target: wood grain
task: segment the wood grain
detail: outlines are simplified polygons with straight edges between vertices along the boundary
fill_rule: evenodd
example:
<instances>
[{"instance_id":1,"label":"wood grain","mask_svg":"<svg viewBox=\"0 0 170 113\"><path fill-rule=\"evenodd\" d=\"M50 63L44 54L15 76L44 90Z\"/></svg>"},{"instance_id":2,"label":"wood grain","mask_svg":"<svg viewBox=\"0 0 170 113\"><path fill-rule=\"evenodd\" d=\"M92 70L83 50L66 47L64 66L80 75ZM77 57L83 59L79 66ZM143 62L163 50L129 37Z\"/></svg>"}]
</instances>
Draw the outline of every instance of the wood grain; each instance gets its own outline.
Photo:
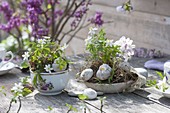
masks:
<instances>
[{"instance_id":1,"label":"wood grain","mask_svg":"<svg viewBox=\"0 0 170 113\"><path fill-rule=\"evenodd\" d=\"M143 89L141 90L136 90L135 92L131 93L109 94L103 95L106 96L105 105L103 109L105 113L147 113L145 112L152 113L166 113L170 112L170 99L163 97L162 96L162 95L158 93L154 93L154 90ZM63 93L59 95L53 96L43 96L38 93L38 91L36 91L30 95L22 100L22 107L20 113L66 113L68 109L65 105L67 103L72 105L78 109L80 111L77 113L83 113L83 112L80 106L81 106L82 102L77 98L68 96L67 93ZM5 86L5 92L8 96L4 96L4 95L0 93L0 113L4 113L6 112L9 105L10 99L12 96L11 92L10 94L10 89L11 89L14 83L19 81L19 77L27 76L30 74L26 73L26 74L22 73L19 69L13 69L10 73L0 76L0 86ZM87 105L87 107L91 109L91 113L100 113L99 108L100 108L100 101L98 99L94 100L86 101ZM144 62L148 60L149 59L138 58L134 58L131 60L131 64L136 67L140 67L143 66ZM10 113L16 113L18 107L18 103L14 104L13 105ZM155 76L154 72L150 70L149 72L150 76ZM50 106L54 109L51 111L47 110L48 106ZM170 58L166 58L162 59L158 60L165 61ZM98 109L97 109L91 106L94 106L98 108ZM73 113L75 112L70 112Z\"/></svg>"}]
</instances>

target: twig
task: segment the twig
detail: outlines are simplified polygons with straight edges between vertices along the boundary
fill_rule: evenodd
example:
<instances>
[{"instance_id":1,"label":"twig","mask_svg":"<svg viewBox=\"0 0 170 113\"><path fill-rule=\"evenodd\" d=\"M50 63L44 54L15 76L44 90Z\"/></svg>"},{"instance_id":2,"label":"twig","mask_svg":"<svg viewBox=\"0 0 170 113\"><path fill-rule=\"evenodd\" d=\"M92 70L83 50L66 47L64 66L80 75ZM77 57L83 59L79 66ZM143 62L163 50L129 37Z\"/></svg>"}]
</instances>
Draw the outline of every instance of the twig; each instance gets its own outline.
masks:
<instances>
[{"instance_id":1,"label":"twig","mask_svg":"<svg viewBox=\"0 0 170 113\"><path fill-rule=\"evenodd\" d=\"M10 113L9 112L12 106L13 100L11 100L7 111L6 113Z\"/></svg>"},{"instance_id":2,"label":"twig","mask_svg":"<svg viewBox=\"0 0 170 113\"><path fill-rule=\"evenodd\" d=\"M66 9L65 9L63 14L59 20L59 21L56 26L55 31L57 32L59 28L60 25L69 12L69 9L70 11L72 7L73 7L76 0L73 1L71 5L70 4L70 1L72 0L68 0L67 2ZM55 36L53 37L52 38L53 41L54 39L55 38L55 41L56 40L58 39L56 38L55 37L57 37ZM69 8L69 4L70 6Z\"/></svg>"},{"instance_id":3,"label":"twig","mask_svg":"<svg viewBox=\"0 0 170 113\"><path fill-rule=\"evenodd\" d=\"M86 101L83 102L95 108L100 111L100 110L102 110L97 107L91 104ZM105 113L107 112L103 111L101 112Z\"/></svg>"},{"instance_id":4,"label":"twig","mask_svg":"<svg viewBox=\"0 0 170 113\"><path fill-rule=\"evenodd\" d=\"M7 32L14 37L16 40L17 38L18 45L20 50L21 48L21 44L19 38L15 35L10 32Z\"/></svg>"},{"instance_id":5,"label":"twig","mask_svg":"<svg viewBox=\"0 0 170 113\"><path fill-rule=\"evenodd\" d=\"M85 26L81 26L72 36L71 34L71 38L67 41L67 45L74 37L81 29L86 27L90 25L90 23L86 24Z\"/></svg>"},{"instance_id":6,"label":"twig","mask_svg":"<svg viewBox=\"0 0 170 113\"><path fill-rule=\"evenodd\" d=\"M19 109L18 107L17 113L19 113L20 110L22 105L21 100L20 96L19 98L18 96L19 102Z\"/></svg>"},{"instance_id":7,"label":"twig","mask_svg":"<svg viewBox=\"0 0 170 113\"><path fill-rule=\"evenodd\" d=\"M68 32L64 33L60 40L59 39L59 43L63 40L65 36L73 31L77 30L76 29L82 21L82 18L84 17L82 17L77 25L74 29L70 29ZM83 24L86 19L87 15L86 15L84 20L83 22Z\"/></svg>"},{"instance_id":8,"label":"twig","mask_svg":"<svg viewBox=\"0 0 170 113\"><path fill-rule=\"evenodd\" d=\"M66 112L69 113L71 110L70 109Z\"/></svg>"},{"instance_id":9,"label":"twig","mask_svg":"<svg viewBox=\"0 0 170 113\"><path fill-rule=\"evenodd\" d=\"M55 13L54 15L55 11L55 4L51 6L53 7L50 9L52 9L51 13L52 19L52 24L51 33L51 37L54 37L55 33Z\"/></svg>"},{"instance_id":10,"label":"twig","mask_svg":"<svg viewBox=\"0 0 170 113\"><path fill-rule=\"evenodd\" d=\"M72 14L73 16L76 11L80 6L83 2L82 0L78 5L76 4L75 3L75 7L71 15L68 16L61 26L61 27L57 33L55 37L56 38L59 36L65 26L68 21L72 16Z\"/></svg>"}]
</instances>

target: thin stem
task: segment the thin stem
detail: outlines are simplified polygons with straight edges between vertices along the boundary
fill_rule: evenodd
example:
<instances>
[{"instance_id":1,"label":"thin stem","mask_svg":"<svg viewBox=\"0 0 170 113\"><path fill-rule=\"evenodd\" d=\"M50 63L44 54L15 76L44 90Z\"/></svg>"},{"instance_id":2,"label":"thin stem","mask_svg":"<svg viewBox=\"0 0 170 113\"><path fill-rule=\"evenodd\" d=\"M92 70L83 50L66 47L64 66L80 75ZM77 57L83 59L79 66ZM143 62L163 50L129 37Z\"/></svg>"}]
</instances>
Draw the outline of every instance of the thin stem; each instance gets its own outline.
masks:
<instances>
[{"instance_id":1,"label":"thin stem","mask_svg":"<svg viewBox=\"0 0 170 113\"><path fill-rule=\"evenodd\" d=\"M21 100L20 96L19 98L18 96L19 102L19 109L18 107L17 113L19 113L20 110L22 105Z\"/></svg>"},{"instance_id":2,"label":"thin stem","mask_svg":"<svg viewBox=\"0 0 170 113\"><path fill-rule=\"evenodd\" d=\"M51 11L52 9L51 13L52 19L52 23L51 34L52 39L53 38L55 34L55 13L54 15L55 11L55 5L56 4L52 5Z\"/></svg>"},{"instance_id":3,"label":"thin stem","mask_svg":"<svg viewBox=\"0 0 170 113\"><path fill-rule=\"evenodd\" d=\"M101 105L100 109L101 113L103 113L103 108L104 104L103 106L103 100L101 100Z\"/></svg>"},{"instance_id":4,"label":"thin stem","mask_svg":"<svg viewBox=\"0 0 170 113\"><path fill-rule=\"evenodd\" d=\"M23 43L23 38L21 38L22 34L18 26L16 28L19 35L18 37L17 37L20 42L21 46L20 50L22 50L24 45L23 46L24 41Z\"/></svg>"},{"instance_id":5,"label":"thin stem","mask_svg":"<svg viewBox=\"0 0 170 113\"><path fill-rule=\"evenodd\" d=\"M99 108L85 101L83 102L97 109L97 110L101 110ZM107 113L103 111L102 113Z\"/></svg>"},{"instance_id":6,"label":"thin stem","mask_svg":"<svg viewBox=\"0 0 170 113\"><path fill-rule=\"evenodd\" d=\"M61 38L59 43L63 40L65 36L73 31L75 31L77 27L78 27L81 22L83 17L82 17L78 24L77 25L74 29L70 29L68 32L64 33L62 37ZM83 24L82 22L81 26L84 25L85 21L87 17L87 14L86 14L84 19L83 20ZM83 16L84 16L84 15L83 14Z\"/></svg>"},{"instance_id":7,"label":"thin stem","mask_svg":"<svg viewBox=\"0 0 170 113\"><path fill-rule=\"evenodd\" d=\"M41 23L42 24L45 26L46 26L46 24L39 16L39 20Z\"/></svg>"},{"instance_id":8,"label":"thin stem","mask_svg":"<svg viewBox=\"0 0 170 113\"><path fill-rule=\"evenodd\" d=\"M17 33L18 31L19 36L15 36L15 38L16 38L19 45L19 51L23 49L23 39L21 37L21 40L19 39L22 35L21 30L20 32L19 27L16 27ZM9 1L14 12L16 11L14 2L12 1L14 0L9 0Z\"/></svg>"},{"instance_id":9,"label":"thin stem","mask_svg":"<svg viewBox=\"0 0 170 113\"><path fill-rule=\"evenodd\" d=\"M7 111L6 113L10 113L9 112L12 106L13 100L11 100Z\"/></svg>"},{"instance_id":10,"label":"thin stem","mask_svg":"<svg viewBox=\"0 0 170 113\"><path fill-rule=\"evenodd\" d=\"M14 12L15 12L15 6L13 0L9 0L9 1Z\"/></svg>"},{"instance_id":11,"label":"thin stem","mask_svg":"<svg viewBox=\"0 0 170 113\"><path fill-rule=\"evenodd\" d=\"M72 110L70 109L66 112L68 113Z\"/></svg>"},{"instance_id":12,"label":"thin stem","mask_svg":"<svg viewBox=\"0 0 170 113\"><path fill-rule=\"evenodd\" d=\"M19 38L15 35L10 32L7 32L14 37L15 38L16 38L19 46L19 50L21 48L21 44Z\"/></svg>"},{"instance_id":13,"label":"thin stem","mask_svg":"<svg viewBox=\"0 0 170 113\"><path fill-rule=\"evenodd\" d=\"M86 27L90 25L90 23L89 23L84 26L79 27L79 29L77 29L77 31L72 35L71 36L71 37L67 42L66 44L70 43L70 42L74 37L81 29Z\"/></svg>"},{"instance_id":14,"label":"thin stem","mask_svg":"<svg viewBox=\"0 0 170 113\"><path fill-rule=\"evenodd\" d=\"M86 113L86 106L84 109L84 113Z\"/></svg>"},{"instance_id":15,"label":"thin stem","mask_svg":"<svg viewBox=\"0 0 170 113\"><path fill-rule=\"evenodd\" d=\"M67 17L67 18L62 25L58 33L57 33L55 38L59 36L65 26L68 21L72 16L72 14L73 16L76 11L80 6L83 2L82 0L78 5L76 4L75 3L75 8L70 16Z\"/></svg>"},{"instance_id":16,"label":"thin stem","mask_svg":"<svg viewBox=\"0 0 170 113\"><path fill-rule=\"evenodd\" d=\"M63 14L59 20L56 26L55 31L57 32L59 29L59 27L62 22L72 8L73 7L76 0L73 1L71 5L70 4L70 1L72 0L67 0L67 4ZM55 36L51 38L53 39L52 40L56 37ZM69 4L70 6L69 8ZM57 40L56 38L55 40Z\"/></svg>"}]
</instances>

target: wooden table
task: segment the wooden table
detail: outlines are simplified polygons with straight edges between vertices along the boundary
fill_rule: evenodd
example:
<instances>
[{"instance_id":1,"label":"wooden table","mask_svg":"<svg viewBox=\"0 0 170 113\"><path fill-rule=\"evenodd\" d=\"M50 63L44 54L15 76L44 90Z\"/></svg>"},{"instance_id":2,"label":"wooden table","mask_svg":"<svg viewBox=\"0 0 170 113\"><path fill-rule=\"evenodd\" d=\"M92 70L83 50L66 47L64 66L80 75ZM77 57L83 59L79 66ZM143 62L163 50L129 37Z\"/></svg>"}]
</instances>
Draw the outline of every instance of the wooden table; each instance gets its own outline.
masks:
<instances>
[{"instance_id":1,"label":"wooden table","mask_svg":"<svg viewBox=\"0 0 170 113\"><path fill-rule=\"evenodd\" d=\"M170 99L168 98L162 97L162 95L158 93L154 93L152 90L148 89L144 89L142 90L138 90L132 93L109 94L103 96L106 96L105 104L103 109L105 113L170 113ZM68 96L67 93L63 93L59 95L53 96L43 96L41 95L36 91L30 95L22 100L22 107L20 113L66 113L68 109L65 105L67 103L72 105L78 109L79 113L83 113L81 109L80 110L80 105L82 104L78 98ZM7 96L4 96L4 95L0 93L0 113L4 113L7 111L12 93L11 95L10 90L14 84L15 83L19 81L19 77L29 76L28 75L23 73L18 69L13 69L13 70L9 72L9 73L2 76L0 76L0 86L5 86L5 92ZM100 101L98 100L92 100L90 101L85 101L89 104L86 105L91 109L91 113L99 113L101 112L97 109L91 106L92 105L98 108L100 108ZM131 64L136 67L140 66L140 68L147 59L134 58L133 60L132 58ZM13 105L10 113L16 113L18 107L18 103L14 104ZM149 76L153 76L151 75L155 73L153 71L149 71ZM52 111L48 111L48 106L52 107L53 109ZM167 60L165 59L158 59L161 60ZM73 113L75 112L71 112L69 113Z\"/></svg>"}]
</instances>

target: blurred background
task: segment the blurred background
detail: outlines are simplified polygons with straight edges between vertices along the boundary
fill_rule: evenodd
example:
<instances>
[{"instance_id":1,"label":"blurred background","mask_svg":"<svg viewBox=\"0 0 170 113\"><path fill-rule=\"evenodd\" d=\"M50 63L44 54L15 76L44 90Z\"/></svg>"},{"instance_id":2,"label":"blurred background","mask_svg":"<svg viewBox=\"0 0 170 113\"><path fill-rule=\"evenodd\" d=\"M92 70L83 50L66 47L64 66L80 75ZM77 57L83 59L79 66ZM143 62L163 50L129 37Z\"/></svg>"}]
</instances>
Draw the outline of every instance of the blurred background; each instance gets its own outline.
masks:
<instances>
[{"instance_id":1,"label":"blurred background","mask_svg":"<svg viewBox=\"0 0 170 113\"><path fill-rule=\"evenodd\" d=\"M125 36L131 38L136 46L137 47L144 47L150 49L155 49L165 53L170 54L170 4L170 0L131 0L131 4L133 8L133 11L129 12L117 12L116 7L121 5L126 2L128 1L126 0L92 0L92 4L93 5L89 6L90 11L89 9L87 16L90 17L97 11L101 12L103 13L102 17L105 22L100 28L104 28L106 32L109 39L113 39L116 40L120 38L121 36ZM89 26L85 28L80 30L74 37L69 44L69 46L66 53L69 55L75 54L84 53L85 48L84 41L87 37L88 31L90 26L95 26L93 25L89 25ZM3 32L5 31L0 30L0 40L6 39L9 35L10 34ZM0 20L2 24L5 20L6 21L1 14L0 19ZM68 34L62 43L66 42L70 36L69 34ZM62 1L61 2L60 7L64 6L66 2ZM70 27L65 27L63 31L67 31ZM9 1L11 0L6 0ZM10 46L10 41L9 44Z\"/></svg>"}]
</instances>

